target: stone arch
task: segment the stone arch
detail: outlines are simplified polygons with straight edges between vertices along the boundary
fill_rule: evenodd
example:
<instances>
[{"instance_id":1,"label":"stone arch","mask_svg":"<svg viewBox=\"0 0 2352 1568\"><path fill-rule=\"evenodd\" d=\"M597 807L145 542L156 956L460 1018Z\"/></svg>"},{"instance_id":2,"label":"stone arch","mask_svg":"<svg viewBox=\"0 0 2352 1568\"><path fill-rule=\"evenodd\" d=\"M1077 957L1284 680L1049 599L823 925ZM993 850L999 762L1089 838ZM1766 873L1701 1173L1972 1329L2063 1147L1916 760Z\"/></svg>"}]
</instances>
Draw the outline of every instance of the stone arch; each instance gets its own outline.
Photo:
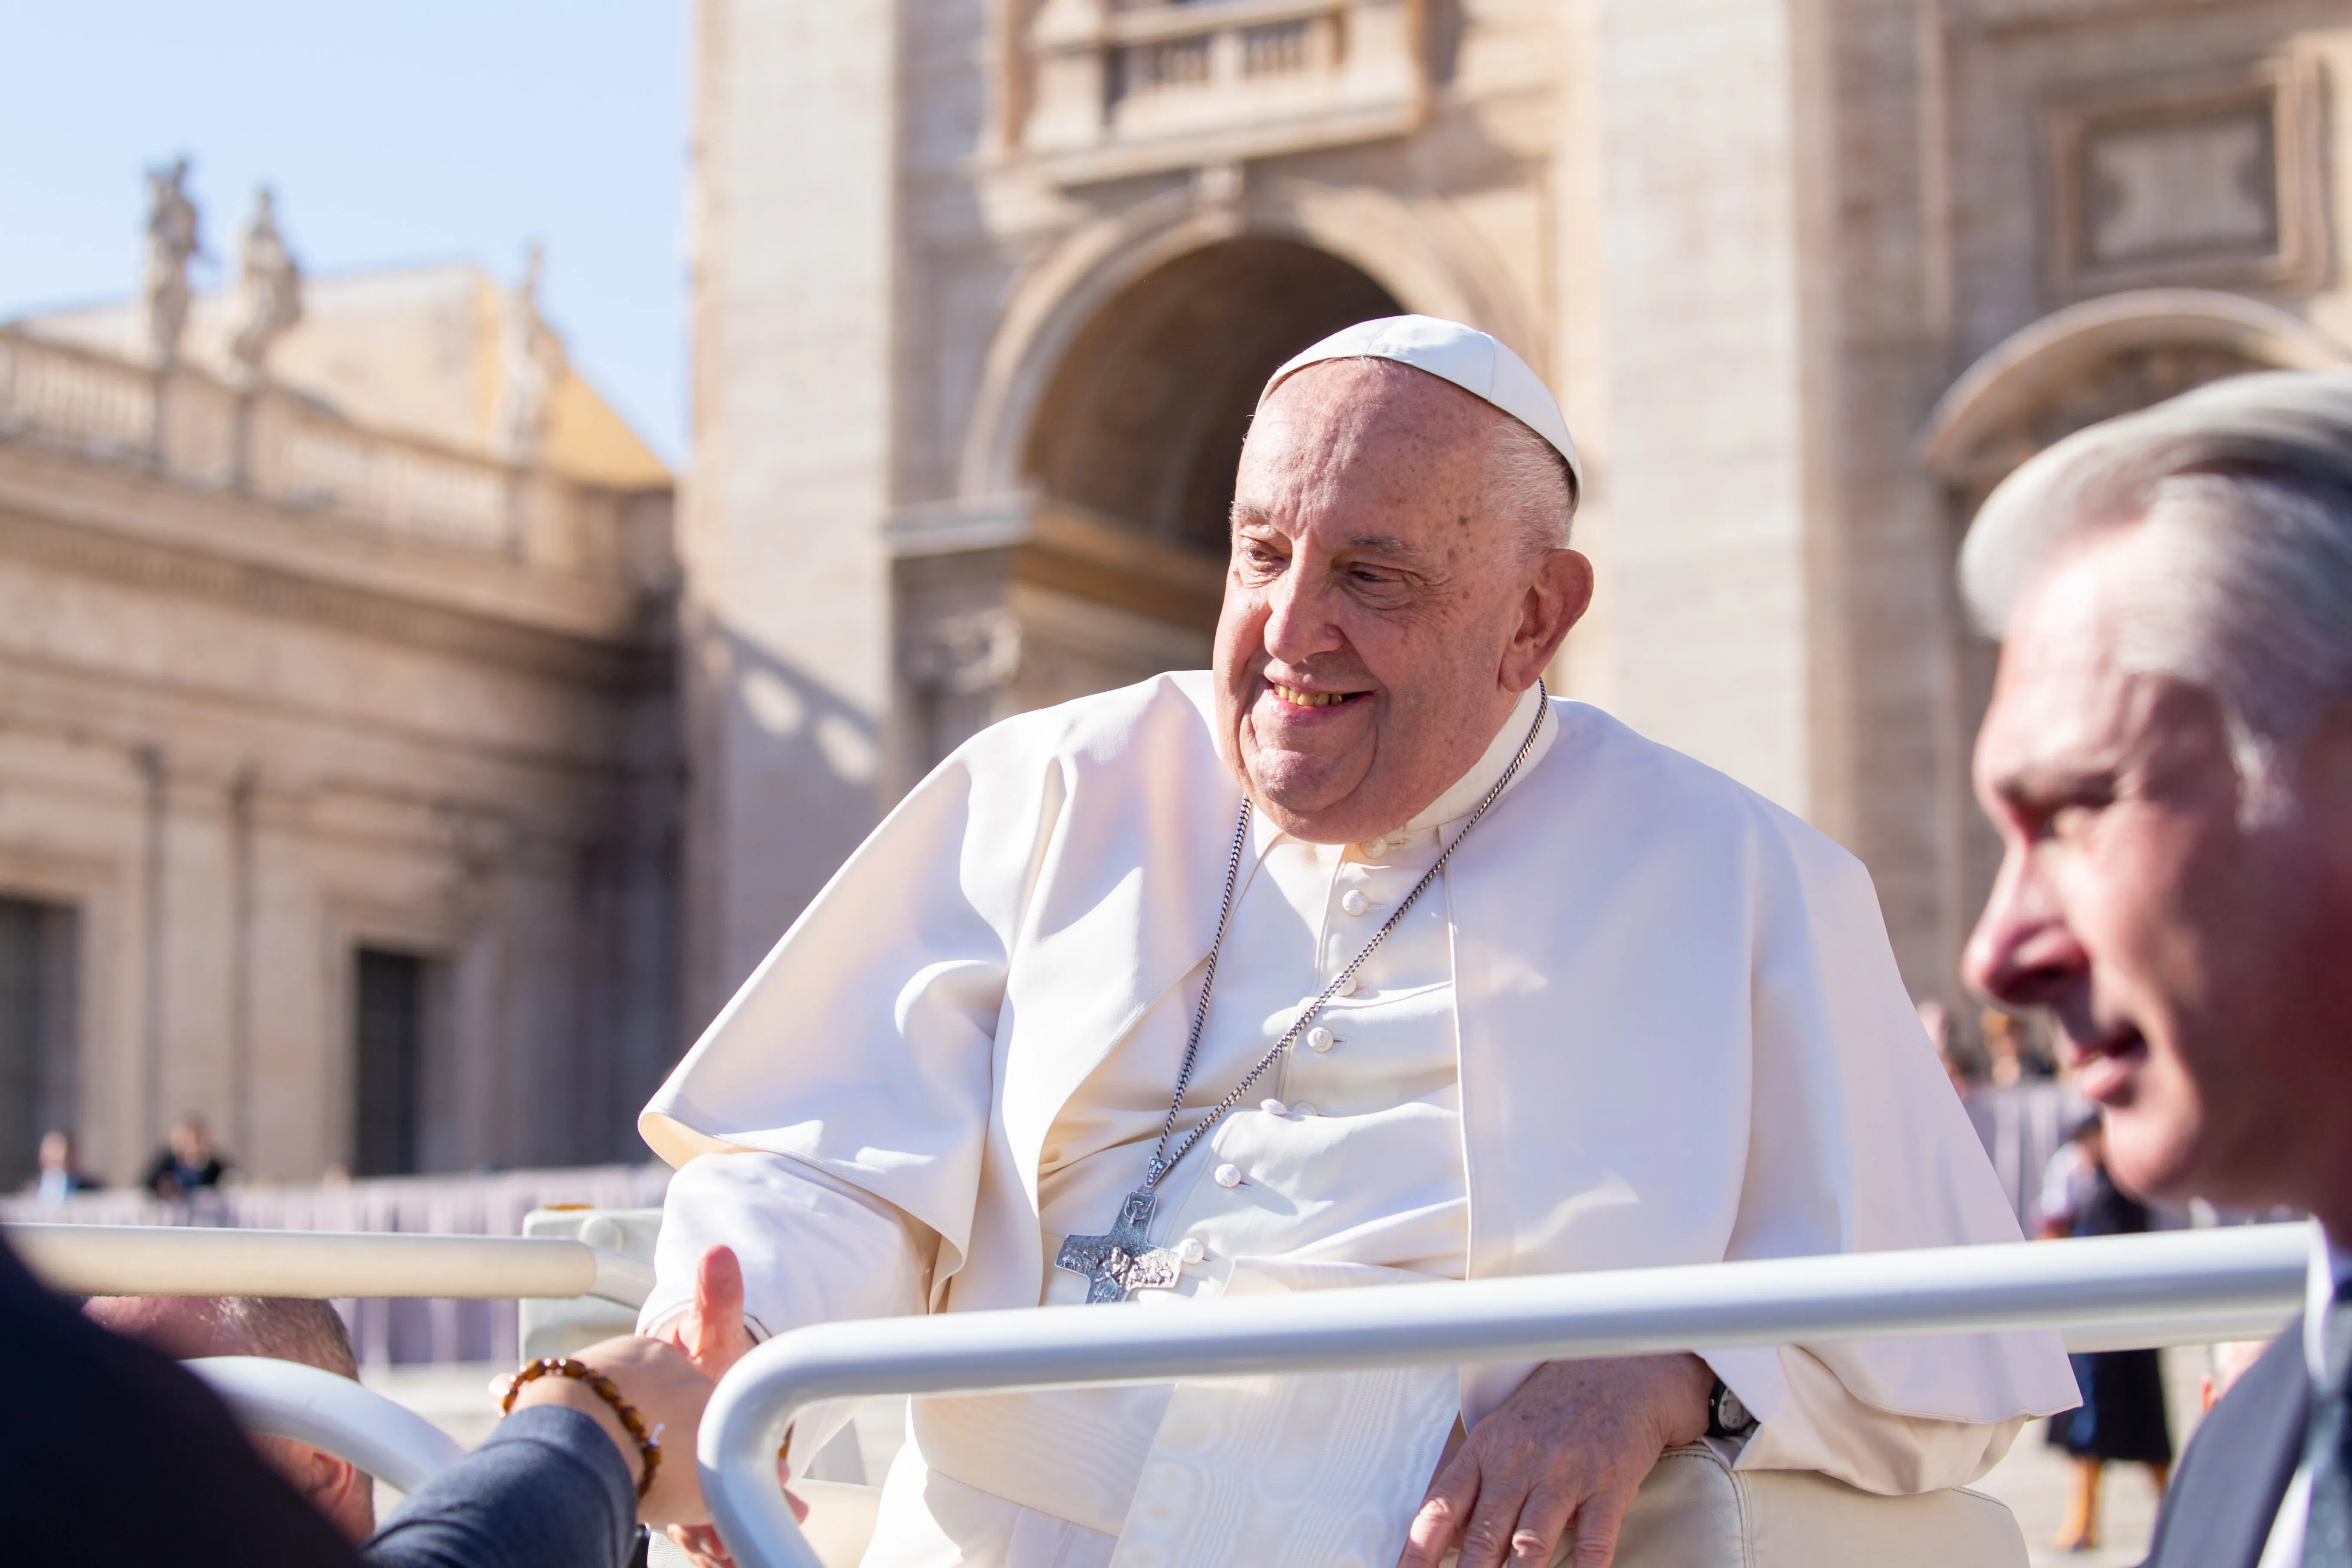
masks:
<instances>
[{"instance_id":1,"label":"stone arch","mask_svg":"<svg viewBox=\"0 0 2352 1568\"><path fill-rule=\"evenodd\" d=\"M1007 495L1028 488L1034 435L1049 393L1083 335L1103 320L1108 308L1153 274L1197 252L1241 240L1284 242L1323 254L1367 278L1401 310L1454 319L1495 333L1537 364L1543 363L1529 313L1521 307L1495 258L1440 206L1410 204L1384 191L1286 178L1256 180L1223 199L1206 177L1076 228L1018 279L986 354L960 464L958 490L968 500Z\"/></svg>"},{"instance_id":2,"label":"stone arch","mask_svg":"<svg viewBox=\"0 0 2352 1568\"><path fill-rule=\"evenodd\" d=\"M1235 467L1257 395L1271 373L1296 352L1353 322L1399 312L1395 297L1363 271L1325 252L1290 240L1242 236L1190 251L1138 279L1108 303L1073 341L1040 399L1024 454L1023 479L1052 500L1138 530L1172 546L1222 557Z\"/></svg>"},{"instance_id":3,"label":"stone arch","mask_svg":"<svg viewBox=\"0 0 2352 1568\"><path fill-rule=\"evenodd\" d=\"M2036 451L2096 421L2143 407L2213 380L2264 369L2326 369L2352 361L2345 348L2295 315L2243 296L2202 289L2151 289L2106 296L2064 309L2018 331L1978 360L1938 401L1923 437L1921 453L1929 469L1963 491L1979 496Z\"/></svg>"}]
</instances>

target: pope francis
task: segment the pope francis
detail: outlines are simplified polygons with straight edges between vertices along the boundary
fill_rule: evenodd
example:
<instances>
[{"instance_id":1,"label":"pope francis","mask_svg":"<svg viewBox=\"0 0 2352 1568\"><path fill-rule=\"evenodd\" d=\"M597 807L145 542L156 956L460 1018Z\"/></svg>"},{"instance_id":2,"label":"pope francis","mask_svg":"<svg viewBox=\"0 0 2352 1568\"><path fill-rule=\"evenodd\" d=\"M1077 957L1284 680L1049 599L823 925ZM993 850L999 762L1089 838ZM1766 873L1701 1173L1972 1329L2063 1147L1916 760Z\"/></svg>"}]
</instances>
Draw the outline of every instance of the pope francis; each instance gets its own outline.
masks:
<instances>
[{"instance_id":1,"label":"pope francis","mask_svg":"<svg viewBox=\"0 0 2352 1568\"><path fill-rule=\"evenodd\" d=\"M1587 706L1547 697L1538 677L1591 599L1591 565L1567 543L1581 473L1560 410L1531 370L1494 338L1450 323L1408 316L1351 327L1281 367L1264 393L1240 462L1215 665L1005 721L964 745L906 798L793 925L643 1113L644 1136L677 1168L645 1325L720 1363L760 1337L820 1320L1023 1306L1175 1310L1228 1295L2016 1239L2015 1224L1899 984L1866 873L1792 815ZM2075 1403L2054 1337L2004 1335L914 1401L867 1568L1076 1568L1204 1563L1424 1568L1549 1562L1571 1531L1579 1568L1606 1565L1629 1500L1665 1448L1710 1438L1742 1468L1815 1470L1882 1494L1954 1487L1989 1468L2027 1418ZM740 1259L742 1314L692 1305L717 1243ZM829 1432L812 1418L792 1449L813 1454Z\"/></svg>"}]
</instances>

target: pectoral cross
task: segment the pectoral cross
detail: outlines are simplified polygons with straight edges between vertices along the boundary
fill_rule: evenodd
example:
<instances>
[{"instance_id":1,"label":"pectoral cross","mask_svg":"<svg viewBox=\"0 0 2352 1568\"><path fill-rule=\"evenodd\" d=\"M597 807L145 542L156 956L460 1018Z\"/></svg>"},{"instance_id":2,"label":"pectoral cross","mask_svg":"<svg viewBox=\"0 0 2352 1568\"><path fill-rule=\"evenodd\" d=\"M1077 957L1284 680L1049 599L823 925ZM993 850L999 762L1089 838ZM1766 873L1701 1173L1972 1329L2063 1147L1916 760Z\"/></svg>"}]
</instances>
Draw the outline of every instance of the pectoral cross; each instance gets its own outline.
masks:
<instances>
[{"instance_id":1,"label":"pectoral cross","mask_svg":"<svg viewBox=\"0 0 2352 1568\"><path fill-rule=\"evenodd\" d=\"M1148 1236L1157 1205L1156 1194L1139 1189L1126 1195L1118 1222L1108 1234L1066 1237L1055 1263L1058 1268L1082 1275L1089 1281L1088 1304L1126 1301L1137 1289L1173 1289L1181 1278L1181 1263L1174 1251L1152 1246Z\"/></svg>"}]
</instances>

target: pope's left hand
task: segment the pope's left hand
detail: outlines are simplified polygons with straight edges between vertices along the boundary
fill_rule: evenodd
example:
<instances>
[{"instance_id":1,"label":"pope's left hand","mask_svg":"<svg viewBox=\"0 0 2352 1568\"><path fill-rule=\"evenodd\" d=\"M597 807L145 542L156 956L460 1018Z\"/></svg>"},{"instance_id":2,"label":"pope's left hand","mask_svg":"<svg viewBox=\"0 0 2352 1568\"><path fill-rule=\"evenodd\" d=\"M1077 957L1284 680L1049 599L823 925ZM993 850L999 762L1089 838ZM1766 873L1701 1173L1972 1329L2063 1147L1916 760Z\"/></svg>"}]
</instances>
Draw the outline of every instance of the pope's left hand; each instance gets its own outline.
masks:
<instances>
[{"instance_id":1,"label":"pope's left hand","mask_svg":"<svg viewBox=\"0 0 2352 1568\"><path fill-rule=\"evenodd\" d=\"M1620 1526L1637 1489L1664 1449L1704 1436L1714 1375L1696 1355L1682 1354L1549 1363L1540 1365L1505 1403L1481 1421L1436 1478L1412 1524L1400 1568L1436 1568L1446 1551L1460 1547L1459 1568L1497 1568L1506 1563L1547 1568L1570 1524L1577 1530L1573 1568L1609 1568Z\"/></svg>"}]
</instances>

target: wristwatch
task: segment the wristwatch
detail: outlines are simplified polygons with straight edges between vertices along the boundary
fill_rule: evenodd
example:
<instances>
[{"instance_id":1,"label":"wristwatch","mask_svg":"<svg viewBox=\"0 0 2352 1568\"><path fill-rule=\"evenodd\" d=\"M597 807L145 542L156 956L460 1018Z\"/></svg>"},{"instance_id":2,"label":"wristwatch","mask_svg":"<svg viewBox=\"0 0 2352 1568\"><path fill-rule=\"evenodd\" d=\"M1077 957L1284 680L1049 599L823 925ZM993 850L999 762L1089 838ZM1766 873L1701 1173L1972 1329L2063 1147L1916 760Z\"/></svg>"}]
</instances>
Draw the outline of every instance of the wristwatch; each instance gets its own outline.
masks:
<instances>
[{"instance_id":1,"label":"wristwatch","mask_svg":"<svg viewBox=\"0 0 2352 1568\"><path fill-rule=\"evenodd\" d=\"M1708 1401L1708 1437L1727 1439L1745 1439L1756 1431L1760 1423L1738 1397L1721 1379L1715 1381Z\"/></svg>"}]
</instances>

